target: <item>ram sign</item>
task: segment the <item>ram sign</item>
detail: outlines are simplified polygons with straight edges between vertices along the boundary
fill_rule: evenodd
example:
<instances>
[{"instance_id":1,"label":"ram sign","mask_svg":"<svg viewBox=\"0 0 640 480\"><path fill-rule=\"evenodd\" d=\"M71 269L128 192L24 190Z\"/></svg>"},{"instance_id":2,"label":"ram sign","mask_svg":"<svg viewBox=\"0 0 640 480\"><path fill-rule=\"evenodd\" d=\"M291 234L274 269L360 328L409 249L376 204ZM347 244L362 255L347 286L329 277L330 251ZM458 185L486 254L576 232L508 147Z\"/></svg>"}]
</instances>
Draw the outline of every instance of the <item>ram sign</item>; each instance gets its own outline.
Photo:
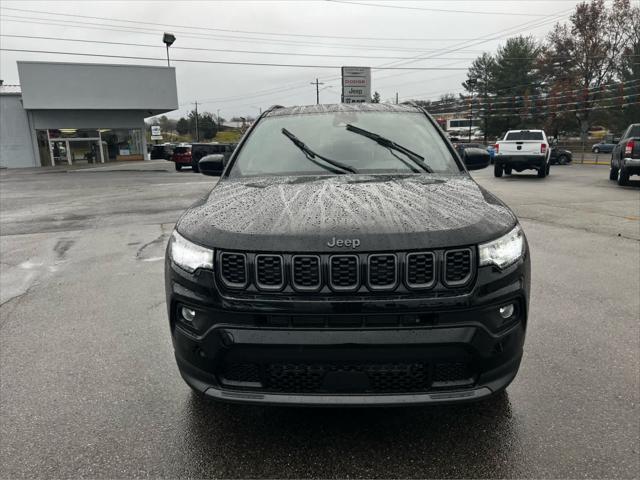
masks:
<instances>
[{"instance_id":1,"label":"ram sign","mask_svg":"<svg viewBox=\"0 0 640 480\"><path fill-rule=\"evenodd\" d=\"M370 67L342 67L342 103L362 103L371 101L371 71Z\"/></svg>"}]
</instances>

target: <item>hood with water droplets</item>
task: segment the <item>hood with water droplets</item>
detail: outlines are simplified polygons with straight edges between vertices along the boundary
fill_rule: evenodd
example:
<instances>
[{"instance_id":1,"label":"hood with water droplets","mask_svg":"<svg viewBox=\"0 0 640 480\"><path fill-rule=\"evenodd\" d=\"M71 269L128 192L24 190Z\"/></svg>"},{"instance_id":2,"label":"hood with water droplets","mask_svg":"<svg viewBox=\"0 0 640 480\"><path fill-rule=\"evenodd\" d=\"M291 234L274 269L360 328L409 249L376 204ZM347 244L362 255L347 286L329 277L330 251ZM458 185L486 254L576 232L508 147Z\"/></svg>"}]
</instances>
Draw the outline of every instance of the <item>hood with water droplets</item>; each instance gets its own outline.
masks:
<instances>
[{"instance_id":1,"label":"hood with water droplets","mask_svg":"<svg viewBox=\"0 0 640 480\"><path fill-rule=\"evenodd\" d=\"M360 239L359 251L405 250L470 245L492 240L509 231L517 223L514 214L497 198L479 186L466 174L453 175L408 175L404 176L354 175L304 177L263 177L221 180L204 200L187 211L178 222L177 229L185 237L196 243L214 248L280 252L322 252L351 251L350 247L331 248L326 244L333 239Z\"/></svg>"}]
</instances>

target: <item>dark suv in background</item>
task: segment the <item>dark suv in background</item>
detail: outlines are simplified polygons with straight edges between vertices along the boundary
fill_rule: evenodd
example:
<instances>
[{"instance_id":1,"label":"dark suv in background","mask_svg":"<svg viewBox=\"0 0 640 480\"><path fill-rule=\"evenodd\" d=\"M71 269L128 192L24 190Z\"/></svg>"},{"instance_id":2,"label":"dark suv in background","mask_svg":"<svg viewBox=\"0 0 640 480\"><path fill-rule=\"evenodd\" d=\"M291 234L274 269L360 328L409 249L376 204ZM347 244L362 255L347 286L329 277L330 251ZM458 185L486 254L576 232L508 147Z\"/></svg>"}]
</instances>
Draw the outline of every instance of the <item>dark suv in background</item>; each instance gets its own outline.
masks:
<instances>
[{"instance_id":1,"label":"dark suv in background","mask_svg":"<svg viewBox=\"0 0 640 480\"><path fill-rule=\"evenodd\" d=\"M171 160L173 154L173 150L175 146L174 144L167 143L163 144L151 145L150 158L152 160L156 160L160 159L167 160Z\"/></svg>"},{"instance_id":2,"label":"dark suv in background","mask_svg":"<svg viewBox=\"0 0 640 480\"><path fill-rule=\"evenodd\" d=\"M235 148L236 144L214 143L194 143L192 146L192 170L195 172L199 172L198 163L204 156L215 154L223 155L226 161L228 160Z\"/></svg>"},{"instance_id":3,"label":"dark suv in background","mask_svg":"<svg viewBox=\"0 0 640 480\"><path fill-rule=\"evenodd\" d=\"M527 326L530 284L530 261L526 238L512 210L473 180L467 171L489 165L487 152L465 151L466 167L432 117L415 105L343 104L269 109L258 118L239 145L211 193L181 216L168 244L165 265L166 300L175 355L181 375L197 394L224 401L288 405L351 405L368 406L452 403L484 399L506 388L519 369ZM209 155L198 163L203 174L216 174L224 163L223 155Z\"/></svg>"}]
</instances>

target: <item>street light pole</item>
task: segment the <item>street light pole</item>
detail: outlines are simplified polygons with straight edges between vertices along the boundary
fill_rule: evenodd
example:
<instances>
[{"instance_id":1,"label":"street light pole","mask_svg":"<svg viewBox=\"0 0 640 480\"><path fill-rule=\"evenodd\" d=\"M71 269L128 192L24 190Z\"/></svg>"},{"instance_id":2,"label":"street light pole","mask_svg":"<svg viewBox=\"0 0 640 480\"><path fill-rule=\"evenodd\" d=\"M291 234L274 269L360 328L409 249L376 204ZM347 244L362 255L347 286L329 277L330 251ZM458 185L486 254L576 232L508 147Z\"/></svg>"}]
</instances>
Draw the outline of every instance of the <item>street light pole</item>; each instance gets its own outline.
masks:
<instances>
[{"instance_id":1,"label":"street light pole","mask_svg":"<svg viewBox=\"0 0 640 480\"><path fill-rule=\"evenodd\" d=\"M165 32L163 36L163 42L164 42L166 46L167 58L167 66L170 67L169 52L169 47L175 42L176 38L173 34Z\"/></svg>"}]
</instances>

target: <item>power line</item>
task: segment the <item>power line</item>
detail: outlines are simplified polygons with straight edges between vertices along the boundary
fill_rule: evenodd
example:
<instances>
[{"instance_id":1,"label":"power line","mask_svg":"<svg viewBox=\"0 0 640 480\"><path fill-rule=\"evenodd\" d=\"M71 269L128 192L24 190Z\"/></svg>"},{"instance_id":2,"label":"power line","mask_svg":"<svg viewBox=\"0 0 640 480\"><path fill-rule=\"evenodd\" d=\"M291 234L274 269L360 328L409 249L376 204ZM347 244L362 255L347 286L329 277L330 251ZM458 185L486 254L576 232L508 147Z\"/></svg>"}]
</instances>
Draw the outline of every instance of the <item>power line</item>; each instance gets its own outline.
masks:
<instances>
[{"instance_id":1,"label":"power line","mask_svg":"<svg viewBox=\"0 0 640 480\"><path fill-rule=\"evenodd\" d=\"M340 69L341 65L312 65L296 64L274 63L246 62L221 61L211 60L180 59L171 58L173 62L209 64L239 65L248 66L266 66L275 67L298 68ZM136 60L165 61L165 58L153 57L131 56L89 53L39 50L23 49L0 48L0 51L7 51L27 53L34 53L51 54L108 58L115 58ZM437 67L372 67L372 69L381 70L422 70L426 71L435 70L468 70L464 68Z\"/></svg>"},{"instance_id":2,"label":"power line","mask_svg":"<svg viewBox=\"0 0 640 480\"><path fill-rule=\"evenodd\" d=\"M223 35L216 35L177 30L170 26L174 33L179 33L182 37L200 39L230 40L235 42L283 45L307 46L321 48L327 47L350 50L357 49L365 49L385 51L396 51L417 52L424 51L424 48L412 47L382 46L345 43L334 43L303 41L296 39L273 39L254 37ZM84 21L80 24L56 19L0 14L3 21L69 27L75 28L94 29L152 35L165 32L164 30L145 27L90 22ZM433 52L439 49L428 49Z\"/></svg>"},{"instance_id":3,"label":"power line","mask_svg":"<svg viewBox=\"0 0 640 480\"><path fill-rule=\"evenodd\" d=\"M640 105L640 101L635 101L616 105L598 106L587 108L564 109L558 112L552 112L558 114L591 111L604 110L614 108L624 108L635 105ZM517 113L495 114L490 114L486 115L487 118L508 117L532 117L538 115L529 113L522 114L515 112ZM459 113L457 112L441 112L439 113L431 113L434 115L440 115L444 113Z\"/></svg>"},{"instance_id":4,"label":"power line","mask_svg":"<svg viewBox=\"0 0 640 480\"><path fill-rule=\"evenodd\" d=\"M398 9L418 11L426 11L442 13L471 14L479 15L506 16L516 16L539 17L545 16L538 14L521 13L509 12L497 12L477 11L446 9L427 7L418 7L375 3L371 3L356 1L334 0L324 0L328 2L341 4L394 9Z\"/></svg>"},{"instance_id":5,"label":"power line","mask_svg":"<svg viewBox=\"0 0 640 480\"><path fill-rule=\"evenodd\" d=\"M112 19L112 18L63 13L24 9L9 7L3 7L3 10L40 14L62 16L66 18L71 17L101 20L114 21L124 23L141 24L145 24L157 26L165 26L173 28L183 28L190 29L233 33L254 34L268 36L301 37L308 38L323 38L338 39L357 40L380 41L423 41L427 42L432 41L438 42L447 41L458 41L471 40L467 38L423 38L401 37L381 37L377 36L373 37L328 35L270 32L233 29L225 29L209 27L194 27L191 25L186 25L166 24L154 22L146 22L139 20Z\"/></svg>"},{"instance_id":6,"label":"power line","mask_svg":"<svg viewBox=\"0 0 640 480\"><path fill-rule=\"evenodd\" d=\"M266 55L299 56L304 57L339 58L387 59L404 60L410 60L416 57L379 56L332 54L321 54L290 52L258 51L254 50L245 50L197 47L172 46L172 50L201 51ZM161 45L157 44L152 44L83 39L59 37L7 34L0 34L0 37L14 38L36 40L45 40L71 42L80 43L125 46L132 46L150 48L165 48ZM432 57L424 60L449 60L472 61L478 57ZM533 59L538 57L502 57L513 60L528 59ZM622 55L632 57L638 55L624 54ZM553 57L556 58L572 58L568 56L566 57Z\"/></svg>"},{"instance_id":7,"label":"power line","mask_svg":"<svg viewBox=\"0 0 640 480\"><path fill-rule=\"evenodd\" d=\"M594 87L585 87L573 89L557 90L538 95L534 94L531 95L517 94L490 96L482 97L484 96L474 97L474 105L496 105L509 103L515 98L526 98L530 100L541 99L552 99L565 98L571 96L579 96L586 91L589 94L606 93L607 90L613 90L621 88L639 88L640 86L632 86L640 81L640 79L636 80L632 80L609 83ZM433 103L438 106L455 105L461 102L467 102L473 97L467 96L466 98L453 100L441 101L436 100ZM411 97L415 98L416 95L402 97L407 98Z\"/></svg>"}]
</instances>

